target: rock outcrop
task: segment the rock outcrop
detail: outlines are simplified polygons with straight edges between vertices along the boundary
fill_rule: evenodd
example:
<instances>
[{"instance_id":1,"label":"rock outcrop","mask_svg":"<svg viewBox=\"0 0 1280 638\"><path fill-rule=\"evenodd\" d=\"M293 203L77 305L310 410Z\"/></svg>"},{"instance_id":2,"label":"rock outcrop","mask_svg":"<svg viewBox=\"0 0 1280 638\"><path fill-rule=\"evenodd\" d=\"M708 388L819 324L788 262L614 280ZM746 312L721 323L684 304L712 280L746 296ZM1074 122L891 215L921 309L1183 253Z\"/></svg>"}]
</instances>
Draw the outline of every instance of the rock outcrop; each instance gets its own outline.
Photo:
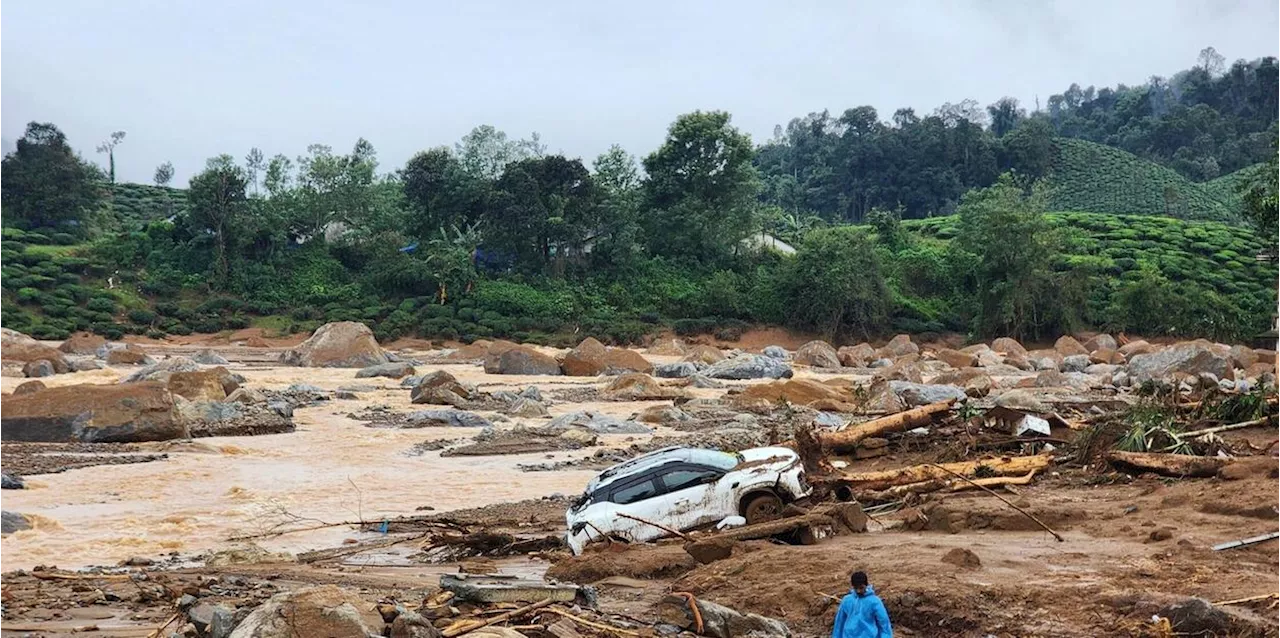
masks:
<instances>
[{"instance_id":1,"label":"rock outcrop","mask_svg":"<svg viewBox=\"0 0 1280 638\"><path fill-rule=\"evenodd\" d=\"M284 365L310 367L331 367L360 368L389 362L388 357L378 344L371 330L364 323L354 322L336 322L323 325L306 340L294 348L283 352L280 359Z\"/></svg>"},{"instance_id":2,"label":"rock outcrop","mask_svg":"<svg viewBox=\"0 0 1280 638\"><path fill-rule=\"evenodd\" d=\"M762 378L790 378L793 374L789 365L785 362L761 355L745 355L721 361L710 366L701 371L701 375L711 378L740 380Z\"/></svg>"},{"instance_id":3,"label":"rock outcrop","mask_svg":"<svg viewBox=\"0 0 1280 638\"><path fill-rule=\"evenodd\" d=\"M0 406L0 432L4 441L61 442L133 442L166 440L189 437L189 431L176 416L173 397L164 384L159 382L102 385L86 384L47 388L38 392L8 397Z\"/></svg>"},{"instance_id":4,"label":"rock outcrop","mask_svg":"<svg viewBox=\"0 0 1280 638\"><path fill-rule=\"evenodd\" d=\"M837 350L830 344L821 340L816 340L805 343L797 350L793 359L794 363L820 368L840 368L841 364Z\"/></svg>"},{"instance_id":5,"label":"rock outcrop","mask_svg":"<svg viewBox=\"0 0 1280 638\"><path fill-rule=\"evenodd\" d=\"M496 342L485 357L484 368L485 372L491 374L538 375L562 375L560 364L553 358L537 351L527 346L519 345L499 348Z\"/></svg>"},{"instance_id":6,"label":"rock outcrop","mask_svg":"<svg viewBox=\"0 0 1280 638\"><path fill-rule=\"evenodd\" d=\"M22 333L6 328L0 328L0 356L3 360L27 363L34 361L47 360L56 373L67 373L70 369L68 362L63 353L56 349L45 345Z\"/></svg>"}]
</instances>

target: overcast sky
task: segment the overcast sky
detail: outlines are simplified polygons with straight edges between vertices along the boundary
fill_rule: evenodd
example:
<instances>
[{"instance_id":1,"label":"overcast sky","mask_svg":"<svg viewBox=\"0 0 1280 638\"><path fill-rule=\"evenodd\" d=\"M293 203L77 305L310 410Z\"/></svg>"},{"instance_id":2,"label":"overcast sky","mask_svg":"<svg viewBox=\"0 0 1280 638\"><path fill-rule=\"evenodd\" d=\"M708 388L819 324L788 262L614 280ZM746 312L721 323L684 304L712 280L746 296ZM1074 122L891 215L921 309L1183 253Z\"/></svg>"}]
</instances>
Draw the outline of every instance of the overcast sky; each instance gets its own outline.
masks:
<instances>
[{"instance_id":1,"label":"overcast sky","mask_svg":"<svg viewBox=\"0 0 1280 638\"><path fill-rule=\"evenodd\" d=\"M427 2L360 1L9 0L0 9L0 131L8 146L31 120L55 122L86 157L105 164L93 147L116 129L128 132L116 155L119 180L149 182L158 163L173 161L179 186L219 152L242 158L251 147L297 157L310 143L325 143L345 153L361 135L377 147L383 172L399 168L413 152L456 141L476 124L491 124L518 138L537 130L550 150L590 160L615 142L640 156L654 150L675 115L697 109L723 109L758 142L769 138L775 125L809 112L871 104L886 119L902 105L924 114L944 102L973 98L986 105L1007 94L1029 105L1069 86L1133 84L1190 67L1203 47L1213 45L1230 61L1278 55L1277 0L1033 0L780 2L759 0L606 2L593 1Z\"/></svg>"}]
</instances>

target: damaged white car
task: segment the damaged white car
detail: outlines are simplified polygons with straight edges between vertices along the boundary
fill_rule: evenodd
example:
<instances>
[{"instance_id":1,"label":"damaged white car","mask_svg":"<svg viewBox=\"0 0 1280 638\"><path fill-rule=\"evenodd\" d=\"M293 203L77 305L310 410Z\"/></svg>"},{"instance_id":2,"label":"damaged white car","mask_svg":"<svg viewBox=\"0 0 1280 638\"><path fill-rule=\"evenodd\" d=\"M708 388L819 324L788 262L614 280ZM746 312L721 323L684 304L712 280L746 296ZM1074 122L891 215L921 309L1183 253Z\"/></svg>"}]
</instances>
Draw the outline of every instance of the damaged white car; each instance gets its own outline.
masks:
<instances>
[{"instance_id":1,"label":"damaged white car","mask_svg":"<svg viewBox=\"0 0 1280 638\"><path fill-rule=\"evenodd\" d=\"M651 523L681 531L714 524L730 517L743 516L748 524L779 518L785 504L809 495L811 489L805 482L802 464L796 451L781 447L757 448L731 453L705 449L673 447L655 451L609 468L590 481L585 492L566 513L568 547L577 555L588 543L610 537L635 542L649 541L664 536L667 532Z\"/></svg>"}]
</instances>

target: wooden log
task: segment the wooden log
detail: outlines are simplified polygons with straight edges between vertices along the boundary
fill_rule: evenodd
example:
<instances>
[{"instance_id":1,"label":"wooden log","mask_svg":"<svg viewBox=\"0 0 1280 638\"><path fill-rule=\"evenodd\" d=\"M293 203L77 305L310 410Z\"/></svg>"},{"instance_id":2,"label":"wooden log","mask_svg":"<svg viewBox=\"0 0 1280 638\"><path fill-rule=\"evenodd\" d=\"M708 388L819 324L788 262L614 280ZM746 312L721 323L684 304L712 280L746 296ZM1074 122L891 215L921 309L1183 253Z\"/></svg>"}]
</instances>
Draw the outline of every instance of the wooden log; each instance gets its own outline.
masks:
<instances>
[{"instance_id":1,"label":"wooden log","mask_svg":"<svg viewBox=\"0 0 1280 638\"><path fill-rule=\"evenodd\" d=\"M1008 476L973 479L970 483L956 479L938 479L890 487L884 490L871 492L861 492L857 494L857 500L862 503L895 501L909 494L921 494L939 491L957 492L986 487L994 487L1008 485L1025 485L1030 483L1038 470L1033 470L1022 476Z\"/></svg>"},{"instance_id":2,"label":"wooden log","mask_svg":"<svg viewBox=\"0 0 1280 638\"><path fill-rule=\"evenodd\" d=\"M976 477L981 473L998 476L1021 475L1042 470L1051 464L1052 456L1042 454L1029 456L995 458L935 465L927 464L892 470L853 473L847 472L812 478L811 482L845 487L856 492L866 490L873 491L886 489L895 486L939 480L945 480L954 476Z\"/></svg>"},{"instance_id":3,"label":"wooden log","mask_svg":"<svg viewBox=\"0 0 1280 638\"><path fill-rule=\"evenodd\" d=\"M471 622L464 624L458 623L445 629L440 633L446 638L454 638L471 632L486 626L492 625L526 615L533 611L546 607L554 602L554 598L547 598L541 601L480 621Z\"/></svg>"},{"instance_id":4,"label":"wooden log","mask_svg":"<svg viewBox=\"0 0 1280 638\"><path fill-rule=\"evenodd\" d=\"M1207 478L1215 476L1220 469L1232 460L1227 458L1160 453L1149 453L1113 451L1107 454L1107 459L1110 464L1123 471L1142 473L1146 472L1175 477Z\"/></svg>"},{"instance_id":5,"label":"wooden log","mask_svg":"<svg viewBox=\"0 0 1280 638\"><path fill-rule=\"evenodd\" d=\"M950 411L955 399L930 404L849 427L841 431L821 433L818 438L825 448L835 451L847 451L856 448L859 442L867 438L879 436L893 432L899 432L930 424L936 415Z\"/></svg>"}]
</instances>

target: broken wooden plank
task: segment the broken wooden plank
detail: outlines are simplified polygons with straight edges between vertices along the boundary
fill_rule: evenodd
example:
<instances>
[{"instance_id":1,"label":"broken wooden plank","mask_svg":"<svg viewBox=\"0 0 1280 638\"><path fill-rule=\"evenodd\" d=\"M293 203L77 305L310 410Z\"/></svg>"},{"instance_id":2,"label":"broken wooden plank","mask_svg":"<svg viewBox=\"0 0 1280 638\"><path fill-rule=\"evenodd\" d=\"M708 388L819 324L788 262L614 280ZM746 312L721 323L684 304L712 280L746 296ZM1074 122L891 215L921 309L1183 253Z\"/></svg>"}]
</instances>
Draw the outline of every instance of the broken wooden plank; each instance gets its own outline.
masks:
<instances>
[{"instance_id":1,"label":"broken wooden plank","mask_svg":"<svg viewBox=\"0 0 1280 638\"><path fill-rule=\"evenodd\" d=\"M1213 546L1212 551L1219 551L1241 547L1263 542L1274 539L1280 538L1280 531L1271 533L1243 539L1221 543Z\"/></svg>"},{"instance_id":2,"label":"broken wooden plank","mask_svg":"<svg viewBox=\"0 0 1280 638\"><path fill-rule=\"evenodd\" d=\"M827 450L846 451L854 449L864 439L889 433L905 431L931 423L936 415L950 411L954 399L930 404L849 427L841 431L818 433L817 438Z\"/></svg>"},{"instance_id":3,"label":"broken wooden plank","mask_svg":"<svg viewBox=\"0 0 1280 638\"><path fill-rule=\"evenodd\" d=\"M1142 472L1149 472L1166 476L1179 477L1206 478L1215 476L1220 469L1233 460L1227 458L1161 453L1111 451L1107 455L1108 462L1122 470Z\"/></svg>"}]
</instances>

